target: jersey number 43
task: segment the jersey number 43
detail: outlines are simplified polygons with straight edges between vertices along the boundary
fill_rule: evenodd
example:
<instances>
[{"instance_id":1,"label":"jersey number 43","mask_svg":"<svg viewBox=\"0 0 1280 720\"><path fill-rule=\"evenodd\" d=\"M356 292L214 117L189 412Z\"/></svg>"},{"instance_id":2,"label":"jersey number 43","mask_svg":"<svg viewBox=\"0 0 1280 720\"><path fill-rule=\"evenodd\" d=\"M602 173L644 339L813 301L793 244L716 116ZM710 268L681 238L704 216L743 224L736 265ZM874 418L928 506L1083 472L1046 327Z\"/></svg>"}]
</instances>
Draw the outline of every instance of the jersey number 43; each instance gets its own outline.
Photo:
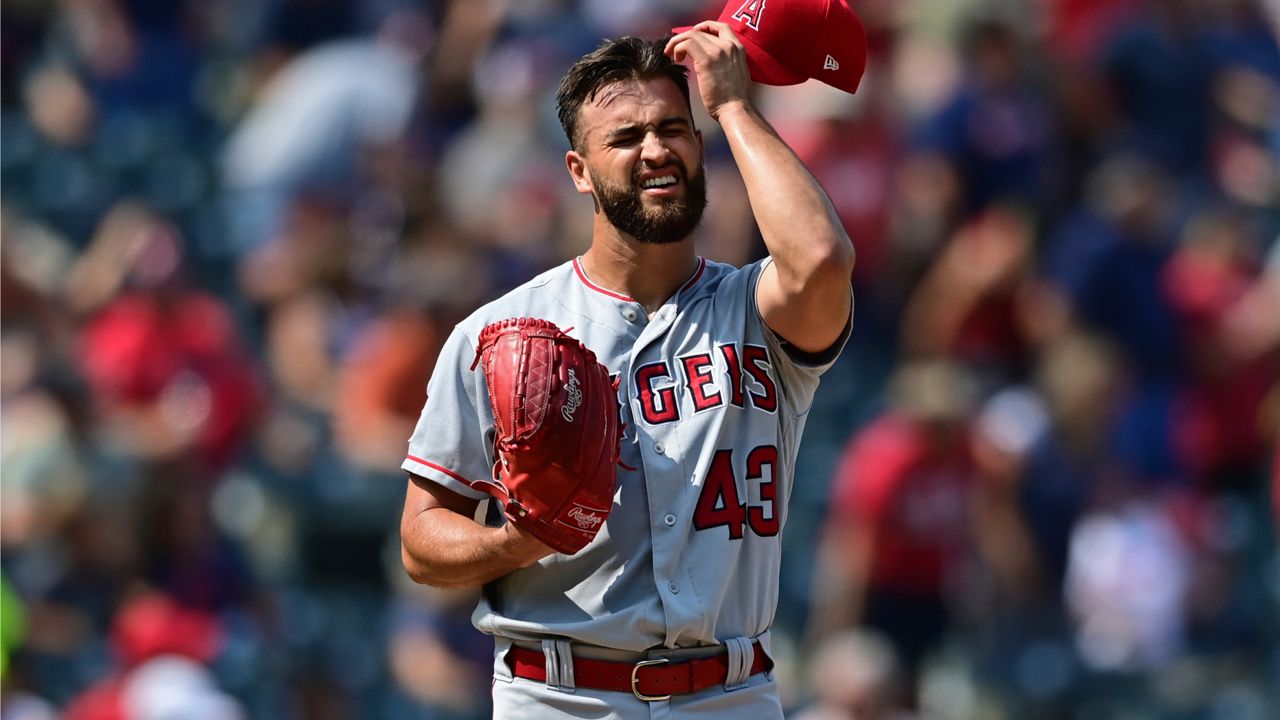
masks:
<instances>
[{"instance_id":1,"label":"jersey number 43","mask_svg":"<svg viewBox=\"0 0 1280 720\"><path fill-rule=\"evenodd\" d=\"M744 502L739 492L732 461L732 450L720 450L716 452L701 491L693 516L693 525L700 531L727 525L730 539L741 539L744 535L744 528L749 527L757 536L770 537L779 534L780 524L776 508L776 488L775 478L778 456L777 447L764 444L751 450L746 460L746 475L749 496L751 488L758 487L759 503Z\"/></svg>"}]
</instances>

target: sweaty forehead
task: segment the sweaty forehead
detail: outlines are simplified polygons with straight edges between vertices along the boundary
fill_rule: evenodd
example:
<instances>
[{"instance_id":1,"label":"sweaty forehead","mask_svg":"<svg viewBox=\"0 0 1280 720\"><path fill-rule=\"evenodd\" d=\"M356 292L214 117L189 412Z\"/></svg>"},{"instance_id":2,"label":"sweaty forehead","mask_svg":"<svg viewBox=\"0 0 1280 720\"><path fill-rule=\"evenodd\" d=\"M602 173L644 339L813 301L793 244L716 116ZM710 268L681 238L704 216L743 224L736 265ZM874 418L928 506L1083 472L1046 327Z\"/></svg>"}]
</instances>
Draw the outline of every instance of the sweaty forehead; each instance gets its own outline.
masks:
<instances>
[{"instance_id":1,"label":"sweaty forehead","mask_svg":"<svg viewBox=\"0 0 1280 720\"><path fill-rule=\"evenodd\" d=\"M597 131L607 131L621 125L631 123L656 124L673 115L688 117L689 112L683 95L673 82L665 78L630 80L615 83L602 87L592 100L583 104L581 111L580 122L587 134Z\"/></svg>"}]
</instances>

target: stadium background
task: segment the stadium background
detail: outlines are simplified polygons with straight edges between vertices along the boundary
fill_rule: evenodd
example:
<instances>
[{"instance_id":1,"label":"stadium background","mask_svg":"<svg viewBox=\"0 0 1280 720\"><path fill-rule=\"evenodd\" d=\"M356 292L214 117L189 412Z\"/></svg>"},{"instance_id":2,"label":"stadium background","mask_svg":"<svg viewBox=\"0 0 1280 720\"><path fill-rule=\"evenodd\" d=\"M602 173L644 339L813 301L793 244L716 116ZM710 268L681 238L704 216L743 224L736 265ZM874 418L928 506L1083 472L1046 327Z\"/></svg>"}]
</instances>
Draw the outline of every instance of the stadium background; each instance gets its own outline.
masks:
<instances>
[{"instance_id":1,"label":"stadium background","mask_svg":"<svg viewBox=\"0 0 1280 720\"><path fill-rule=\"evenodd\" d=\"M472 595L410 586L399 567L397 529L405 478L398 470L436 350L453 322L483 301L587 247L590 209L567 183L550 94L567 64L608 35L662 35L672 26L718 14L719 4L690 0L273 0L12 0L1 5L2 389L3 720L54 717L208 718L471 718L487 716L489 641L468 625ZM827 376L808 423L787 530L777 637L784 696L795 716L973 718L1275 718L1280 698L1280 574L1275 534L1280 323L1280 17L1253 0L857 0L871 43L869 71L856 97L813 85L758 89L761 108L825 185L858 247L857 318L850 348ZM711 206L696 243L705 257L740 264L764 252L726 147L706 117ZM861 567L849 543L871 550Z\"/></svg>"}]
</instances>

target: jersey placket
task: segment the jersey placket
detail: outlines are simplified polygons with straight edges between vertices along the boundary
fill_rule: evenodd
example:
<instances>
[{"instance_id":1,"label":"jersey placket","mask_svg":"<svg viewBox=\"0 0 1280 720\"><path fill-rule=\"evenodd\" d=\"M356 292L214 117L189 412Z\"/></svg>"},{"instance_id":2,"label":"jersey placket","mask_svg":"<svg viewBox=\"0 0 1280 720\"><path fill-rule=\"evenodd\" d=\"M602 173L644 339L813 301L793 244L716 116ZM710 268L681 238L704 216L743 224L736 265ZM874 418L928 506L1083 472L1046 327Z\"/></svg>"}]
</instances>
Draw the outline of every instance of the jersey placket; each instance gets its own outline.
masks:
<instances>
[{"instance_id":1,"label":"jersey placket","mask_svg":"<svg viewBox=\"0 0 1280 720\"><path fill-rule=\"evenodd\" d=\"M684 449L675 430L676 421L653 426L641 421L637 423L636 436L648 503L654 583L662 604L667 632L665 644L673 647L683 628L703 612L683 559L688 524L685 488L688 484ZM680 298L686 293L682 289L653 315L635 346L629 361L633 368L646 363L671 360L676 350L672 341L680 313ZM685 400L685 392L673 367L671 381L674 392L674 402L679 406ZM629 397L632 403L639 402L639 388L632 388ZM632 407L632 415L640 419L644 414Z\"/></svg>"}]
</instances>

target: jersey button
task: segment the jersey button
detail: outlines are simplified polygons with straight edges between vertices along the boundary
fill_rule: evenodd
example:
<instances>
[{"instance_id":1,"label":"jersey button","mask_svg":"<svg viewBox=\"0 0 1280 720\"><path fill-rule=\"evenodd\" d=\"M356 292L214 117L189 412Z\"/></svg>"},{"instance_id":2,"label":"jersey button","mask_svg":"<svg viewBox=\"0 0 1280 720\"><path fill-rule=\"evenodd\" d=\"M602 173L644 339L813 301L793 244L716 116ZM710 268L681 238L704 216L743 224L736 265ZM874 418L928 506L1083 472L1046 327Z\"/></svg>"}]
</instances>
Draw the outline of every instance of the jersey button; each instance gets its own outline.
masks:
<instances>
[{"instance_id":1,"label":"jersey button","mask_svg":"<svg viewBox=\"0 0 1280 720\"><path fill-rule=\"evenodd\" d=\"M674 582L669 582L667 586L669 591L673 594L679 594L680 588L678 584Z\"/></svg>"},{"instance_id":2,"label":"jersey button","mask_svg":"<svg viewBox=\"0 0 1280 720\"><path fill-rule=\"evenodd\" d=\"M653 446L654 451L658 454L664 454L665 450L664 445L660 442L655 442Z\"/></svg>"},{"instance_id":3,"label":"jersey button","mask_svg":"<svg viewBox=\"0 0 1280 720\"><path fill-rule=\"evenodd\" d=\"M663 520L664 524L670 527L674 525L676 521L676 515L669 513L664 516Z\"/></svg>"},{"instance_id":4,"label":"jersey button","mask_svg":"<svg viewBox=\"0 0 1280 720\"><path fill-rule=\"evenodd\" d=\"M635 322L638 317L638 313L634 308L630 307L626 307L622 312L622 316L629 322Z\"/></svg>"}]
</instances>

